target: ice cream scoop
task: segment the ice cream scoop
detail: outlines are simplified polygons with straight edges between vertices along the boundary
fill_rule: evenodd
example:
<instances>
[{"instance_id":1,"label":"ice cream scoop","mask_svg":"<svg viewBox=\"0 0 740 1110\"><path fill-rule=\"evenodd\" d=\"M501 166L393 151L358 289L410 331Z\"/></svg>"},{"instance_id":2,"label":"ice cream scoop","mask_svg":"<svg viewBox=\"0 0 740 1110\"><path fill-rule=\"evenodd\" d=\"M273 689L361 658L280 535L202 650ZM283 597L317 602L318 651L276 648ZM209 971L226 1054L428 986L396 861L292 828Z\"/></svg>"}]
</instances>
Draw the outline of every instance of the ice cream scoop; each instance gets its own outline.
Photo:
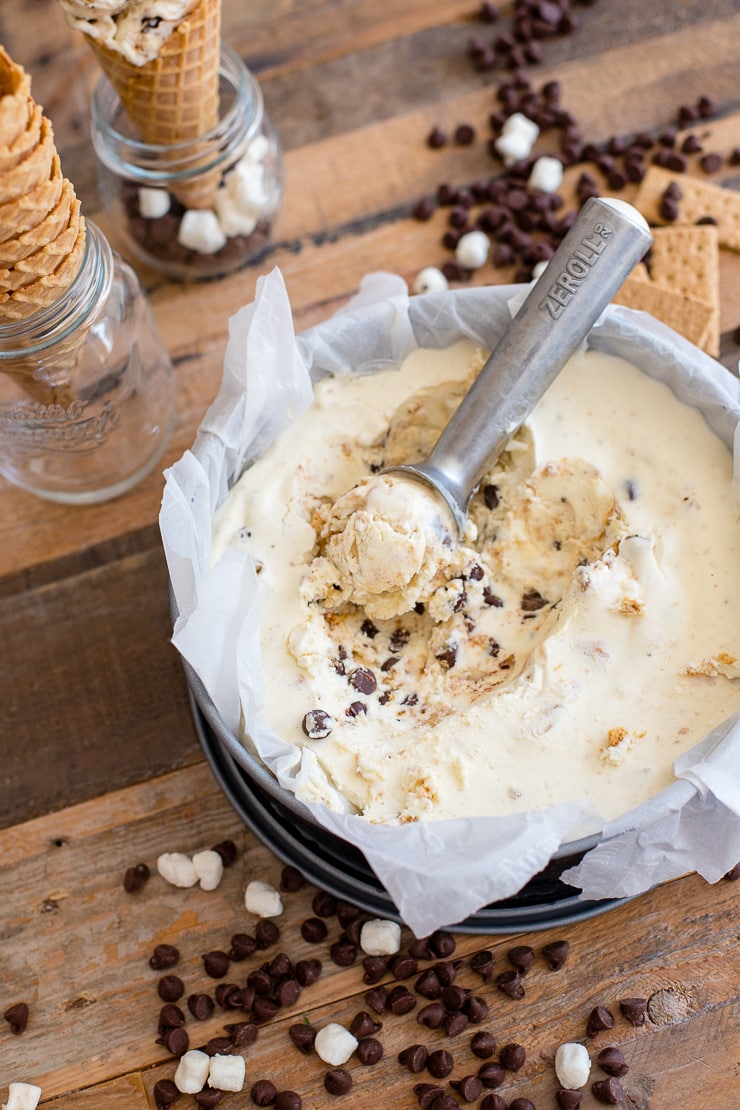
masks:
<instances>
[{"instance_id":1,"label":"ice cream scoop","mask_svg":"<svg viewBox=\"0 0 740 1110\"><path fill-rule=\"evenodd\" d=\"M653 240L643 215L626 202L612 198L592 198L583 206L573 226L513 318L425 462L389 467L382 474L422 481L446 502L461 537L464 531L469 501L484 474L493 464L586 335Z\"/></svg>"}]
</instances>

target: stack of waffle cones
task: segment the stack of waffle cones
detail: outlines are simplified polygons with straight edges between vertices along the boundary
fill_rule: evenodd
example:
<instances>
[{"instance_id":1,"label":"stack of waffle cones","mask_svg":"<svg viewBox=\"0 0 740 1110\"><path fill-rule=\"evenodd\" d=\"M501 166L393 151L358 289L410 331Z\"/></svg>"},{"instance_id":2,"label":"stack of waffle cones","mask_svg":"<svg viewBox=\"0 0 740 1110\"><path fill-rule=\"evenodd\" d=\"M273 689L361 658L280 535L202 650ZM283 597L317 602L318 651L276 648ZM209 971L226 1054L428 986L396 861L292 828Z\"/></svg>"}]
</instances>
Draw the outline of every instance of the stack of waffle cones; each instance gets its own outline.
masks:
<instances>
[{"instance_id":1,"label":"stack of waffle cones","mask_svg":"<svg viewBox=\"0 0 740 1110\"><path fill-rule=\"evenodd\" d=\"M127 115L136 128L140 139L149 144L166 146L197 140L217 125L219 120L219 87L221 0L199 0L195 8L185 17L164 42L157 57L141 66L133 65L122 53L89 36L85 36L108 79L115 89ZM219 174L205 174L200 178L177 189L178 198L189 208L209 208L219 181ZM197 163L197 146L193 152Z\"/></svg>"},{"instance_id":2,"label":"stack of waffle cones","mask_svg":"<svg viewBox=\"0 0 740 1110\"><path fill-rule=\"evenodd\" d=\"M81 268L85 245L85 223L72 185L62 174L51 125L30 94L30 78L0 46L0 324L22 321L55 303L69 288ZM70 400L69 384L74 372L74 359L58 357L50 373L32 355L14 358L0 368L17 382L26 394L42 404Z\"/></svg>"}]
</instances>

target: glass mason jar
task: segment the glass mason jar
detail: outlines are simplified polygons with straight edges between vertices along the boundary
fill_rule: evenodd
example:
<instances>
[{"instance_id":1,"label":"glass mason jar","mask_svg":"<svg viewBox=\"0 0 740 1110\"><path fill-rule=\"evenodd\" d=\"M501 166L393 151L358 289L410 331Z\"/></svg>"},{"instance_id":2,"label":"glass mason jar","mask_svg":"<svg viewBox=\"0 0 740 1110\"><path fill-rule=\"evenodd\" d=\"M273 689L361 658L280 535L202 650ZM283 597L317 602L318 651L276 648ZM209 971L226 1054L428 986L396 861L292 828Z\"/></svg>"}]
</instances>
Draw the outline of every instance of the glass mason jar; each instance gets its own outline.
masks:
<instances>
[{"instance_id":1,"label":"glass mason jar","mask_svg":"<svg viewBox=\"0 0 740 1110\"><path fill-rule=\"evenodd\" d=\"M173 278L190 280L218 278L252 261L266 245L283 196L283 158L279 137L265 110L260 86L236 53L222 43L220 66L220 119L216 127L194 140L158 145L141 142L112 85L102 76L93 93L91 108L92 139L97 157L99 187L103 208L113 219L116 243L127 257L144 263Z\"/></svg>"},{"instance_id":2,"label":"glass mason jar","mask_svg":"<svg viewBox=\"0 0 740 1110\"><path fill-rule=\"evenodd\" d=\"M131 267L112 251L103 233L87 220L85 249L79 272L69 287L54 303L19 321L0 323L0 472L12 483L49 500L77 504L98 502L121 494L137 483L156 464L165 447L175 407L170 359L160 339L150 306Z\"/></svg>"}]
</instances>

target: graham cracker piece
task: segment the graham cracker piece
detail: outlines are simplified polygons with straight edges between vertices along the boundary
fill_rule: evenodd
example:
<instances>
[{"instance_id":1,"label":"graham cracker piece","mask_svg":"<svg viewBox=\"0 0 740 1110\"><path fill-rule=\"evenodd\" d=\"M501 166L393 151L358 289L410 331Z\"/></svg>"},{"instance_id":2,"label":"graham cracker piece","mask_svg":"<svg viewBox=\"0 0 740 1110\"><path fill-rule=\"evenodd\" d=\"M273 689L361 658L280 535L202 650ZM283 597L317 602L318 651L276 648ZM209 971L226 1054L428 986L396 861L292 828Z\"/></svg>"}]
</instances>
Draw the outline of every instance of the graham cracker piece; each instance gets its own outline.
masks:
<instances>
[{"instance_id":1,"label":"graham cracker piece","mask_svg":"<svg viewBox=\"0 0 740 1110\"><path fill-rule=\"evenodd\" d=\"M660 214L660 206L663 193L670 183L676 183L682 195L677 202L679 211L678 217L673 225L693 225L703 217L709 216L716 220L720 245L740 252L740 192L682 174L676 174L656 165L650 165L634 199L634 204L650 223L657 224L669 223Z\"/></svg>"},{"instance_id":2,"label":"graham cracker piece","mask_svg":"<svg viewBox=\"0 0 740 1110\"><path fill-rule=\"evenodd\" d=\"M638 310L646 311L696 345L700 347L710 325L714 309L711 303L700 300L684 293L657 285L654 281L649 281L630 275L613 299L614 303Z\"/></svg>"},{"instance_id":3,"label":"graham cracker piece","mask_svg":"<svg viewBox=\"0 0 740 1110\"><path fill-rule=\"evenodd\" d=\"M655 228L650 270L653 282L657 285L712 305L713 310L706 334L698 345L713 357L719 355L720 331L719 261L719 240L717 227L712 225L672 226Z\"/></svg>"}]
</instances>

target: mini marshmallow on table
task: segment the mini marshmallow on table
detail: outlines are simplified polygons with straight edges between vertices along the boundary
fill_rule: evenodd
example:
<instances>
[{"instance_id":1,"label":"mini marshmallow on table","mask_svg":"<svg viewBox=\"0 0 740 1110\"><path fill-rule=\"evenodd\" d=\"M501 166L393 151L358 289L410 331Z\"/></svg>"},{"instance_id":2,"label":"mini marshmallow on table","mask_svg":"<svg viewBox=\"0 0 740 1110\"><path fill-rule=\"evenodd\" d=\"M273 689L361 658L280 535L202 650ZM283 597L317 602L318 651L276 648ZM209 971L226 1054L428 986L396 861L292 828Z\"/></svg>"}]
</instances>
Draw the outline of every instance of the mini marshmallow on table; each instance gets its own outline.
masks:
<instances>
[{"instance_id":1,"label":"mini marshmallow on table","mask_svg":"<svg viewBox=\"0 0 740 1110\"><path fill-rule=\"evenodd\" d=\"M2 1104L2 1110L35 1110L42 1094L42 1088L33 1084L21 1082L11 1082L9 1086L8 1101Z\"/></svg>"}]
</instances>

